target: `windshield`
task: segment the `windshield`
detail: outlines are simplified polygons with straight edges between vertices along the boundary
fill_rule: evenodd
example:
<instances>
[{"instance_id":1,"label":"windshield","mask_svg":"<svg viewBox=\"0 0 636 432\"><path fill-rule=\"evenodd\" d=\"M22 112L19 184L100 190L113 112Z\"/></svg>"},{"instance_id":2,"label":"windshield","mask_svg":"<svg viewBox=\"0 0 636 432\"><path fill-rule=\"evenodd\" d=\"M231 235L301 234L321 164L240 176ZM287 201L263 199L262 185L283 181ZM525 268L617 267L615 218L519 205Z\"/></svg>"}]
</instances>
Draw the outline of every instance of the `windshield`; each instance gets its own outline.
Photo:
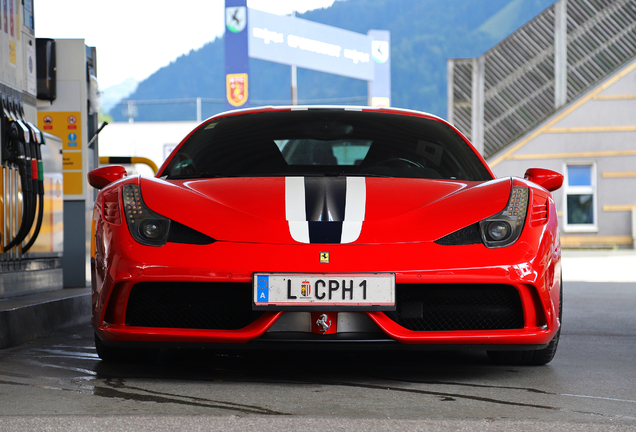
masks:
<instances>
[{"instance_id":1,"label":"windshield","mask_svg":"<svg viewBox=\"0 0 636 432\"><path fill-rule=\"evenodd\" d=\"M170 178L203 178L207 177L317 175L377 176L438 179L450 179L479 181L492 179L491 175L460 135L440 121L407 115L341 110L310 109L299 111L281 111L245 114L210 120L200 128L174 153L161 175Z\"/></svg>"}]
</instances>

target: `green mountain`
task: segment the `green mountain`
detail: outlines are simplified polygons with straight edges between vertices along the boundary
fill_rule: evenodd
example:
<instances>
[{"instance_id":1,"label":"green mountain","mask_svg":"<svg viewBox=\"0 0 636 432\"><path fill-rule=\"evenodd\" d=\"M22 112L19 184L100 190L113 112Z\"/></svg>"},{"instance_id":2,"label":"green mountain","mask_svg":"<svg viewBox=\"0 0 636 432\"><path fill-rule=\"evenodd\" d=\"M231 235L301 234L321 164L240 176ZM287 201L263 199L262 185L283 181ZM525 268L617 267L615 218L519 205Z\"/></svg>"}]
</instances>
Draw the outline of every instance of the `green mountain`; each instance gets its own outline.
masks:
<instances>
[{"instance_id":1,"label":"green mountain","mask_svg":"<svg viewBox=\"0 0 636 432\"><path fill-rule=\"evenodd\" d=\"M329 8L311 11L299 16L305 19L366 34L369 29L391 30L392 68L392 106L429 112L446 117L446 58L477 57L498 43L552 4L554 0L339 0ZM137 114L135 121L161 121L194 120L196 113L194 98L201 97L203 118L225 110L224 48L222 39L218 38L198 49L180 57L139 84L135 92L126 99L136 101ZM302 104L317 100L335 99L348 104L365 105L367 98L367 82L303 69L298 69L298 99ZM250 97L252 105L290 104L290 66L250 59ZM118 104L108 112L117 121L125 121L124 104Z\"/></svg>"}]
</instances>

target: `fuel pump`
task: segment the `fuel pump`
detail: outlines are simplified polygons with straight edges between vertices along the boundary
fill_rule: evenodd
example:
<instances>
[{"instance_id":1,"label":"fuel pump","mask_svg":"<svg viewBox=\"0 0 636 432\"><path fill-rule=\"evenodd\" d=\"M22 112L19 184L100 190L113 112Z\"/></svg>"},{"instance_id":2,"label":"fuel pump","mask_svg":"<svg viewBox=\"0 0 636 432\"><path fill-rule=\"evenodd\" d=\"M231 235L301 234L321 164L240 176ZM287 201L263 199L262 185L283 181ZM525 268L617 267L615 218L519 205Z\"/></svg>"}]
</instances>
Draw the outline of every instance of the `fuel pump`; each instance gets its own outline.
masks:
<instances>
[{"instance_id":1,"label":"fuel pump","mask_svg":"<svg viewBox=\"0 0 636 432\"><path fill-rule=\"evenodd\" d=\"M16 115L14 111L14 107L13 98L7 98L6 95L2 94L3 113L7 119L7 126L4 130L4 139L5 147L3 152L14 171L17 169L22 189L22 201L21 222L16 234L4 248L5 253L21 241L24 236L24 232L30 218L31 190L31 182L28 175L28 167L30 164L30 152L26 144L26 140L22 129L16 120ZM13 196L11 201L17 206L18 196ZM14 195L17 189L17 184L12 189ZM27 162L27 151L29 151L29 159ZM15 183L15 172L12 179Z\"/></svg>"},{"instance_id":2,"label":"fuel pump","mask_svg":"<svg viewBox=\"0 0 636 432\"><path fill-rule=\"evenodd\" d=\"M82 233L90 230L90 217L87 211L81 212L75 201L87 197L84 207L88 208L89 195L82 190L85 171L92 169L88 156L94 150L85 148L85 138L88 130L87 115L86 79L88 59L95 63L95 51L87 51L83 40L65 39L58 45L51 39L41 41L34 36L32 7L12 8L19 25L10 42L11 54L6 62L0 62L0 300L65 287L65 279L73 281L72 277L66 276L62 260L74 264L73 247L65 248L66 239L64 226L79 224ZM56 60L60 52L63 66L62 73L58 82ZM68 208L77 209L77 214L70 215ZM67 286L87 286L83 279L81 284ZM67 140L71 136L77 136L77 140ZM65 169L69 164L70 174Z\"/></svg>"},{"instance_id":3,"label":"fuel pump","mask_svg":"<svg viewBox=\"0 0 636 432\"><path fill-rule=\"evenodd\" d=\"M4 233L2 245L10 238L9 246L18 236L19 231L17 227L18 211L18 207L20 203L18 189L18 175L24 172L26 178L25 153L24 145L21 143L17 124L14 123L9 100L4 93L0 93L0 99L1 109L0 113L1 119L1 132L0 137L2 148L3 181L4 203L4 211L7 222L3 228ZM24 200L22 200L22 226L26 222L27 214ZM3 251L8 251L12 246L3 247ZM23 186L26 182L22 182Z\"/></svg>"}]
</instances>

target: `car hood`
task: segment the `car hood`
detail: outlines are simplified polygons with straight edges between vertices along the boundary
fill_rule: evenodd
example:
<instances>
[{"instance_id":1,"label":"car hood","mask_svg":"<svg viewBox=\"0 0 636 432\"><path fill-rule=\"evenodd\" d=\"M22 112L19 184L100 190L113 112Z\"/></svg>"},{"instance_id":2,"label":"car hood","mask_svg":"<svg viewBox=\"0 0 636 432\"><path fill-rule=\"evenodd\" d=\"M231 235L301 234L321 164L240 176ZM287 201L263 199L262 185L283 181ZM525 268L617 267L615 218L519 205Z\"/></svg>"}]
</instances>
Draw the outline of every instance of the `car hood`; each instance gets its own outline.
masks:
<instances>
[{"instance_id":1,"label":"car hood","mask_svg":"<svg viewBox=\"0 0 636 432\"><path fill-rule=\"evenodd\" d=\"M141 178L140 183L144 202L153 211L201 232L219 241L283 244L304 243L398 243L434 241L457 230L500 212L508 202L511 184L510 178L481 182L445 180L357 177L272 177L268 178L225 178L186 180L169 180Z\"/></svg>"}]
</instances>

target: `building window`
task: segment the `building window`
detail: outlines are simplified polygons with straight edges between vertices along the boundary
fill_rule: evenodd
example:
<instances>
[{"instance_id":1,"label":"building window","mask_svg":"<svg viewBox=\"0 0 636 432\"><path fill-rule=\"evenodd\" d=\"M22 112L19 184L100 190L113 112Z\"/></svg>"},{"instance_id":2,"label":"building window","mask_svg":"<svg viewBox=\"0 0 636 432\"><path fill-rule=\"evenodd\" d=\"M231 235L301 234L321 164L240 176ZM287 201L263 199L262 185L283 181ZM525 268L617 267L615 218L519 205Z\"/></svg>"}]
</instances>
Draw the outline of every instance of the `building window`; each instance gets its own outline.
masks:
<instances>
[{"instance_id":1,"label":"building window","mask_svg":"<svg viewBox=\"0 0 636 432\"><path fill-rule=\"evenodd\" d=\"M595 165L567 165L565 170L566 174L565 179L565 210L564 215L565 222L564 230L569 232L580 231L597 231Z\"/></svg>"}]
</instances>

